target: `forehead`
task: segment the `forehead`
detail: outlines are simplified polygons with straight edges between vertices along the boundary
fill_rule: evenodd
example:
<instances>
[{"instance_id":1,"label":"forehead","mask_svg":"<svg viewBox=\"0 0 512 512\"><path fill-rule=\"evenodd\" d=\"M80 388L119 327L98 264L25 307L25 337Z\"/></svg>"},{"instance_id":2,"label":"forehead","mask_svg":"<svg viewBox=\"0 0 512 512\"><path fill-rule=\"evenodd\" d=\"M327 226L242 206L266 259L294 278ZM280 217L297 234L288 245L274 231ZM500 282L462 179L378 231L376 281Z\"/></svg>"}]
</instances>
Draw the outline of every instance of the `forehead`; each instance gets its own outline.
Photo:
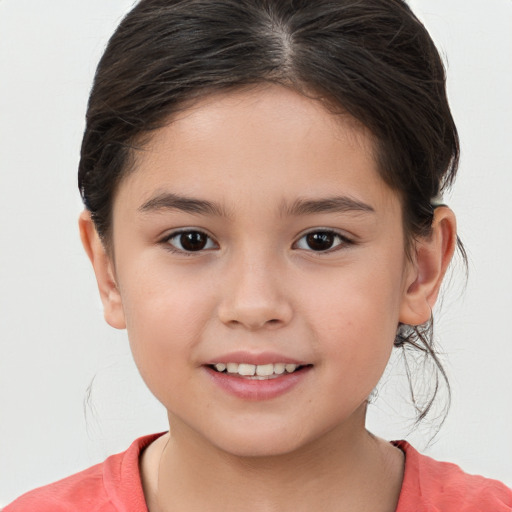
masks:
<instances>
[{"instance_id":1,"label":"forehead","mask_svg":"<svg viewBox=\"0 0 512 512\"><path fill-rule=\"evenodd\" d=\"M142 149L136 152L134 170L121 184L121 189L129 189L139 202L147 201L159 190L169 189L180 194L215 196L221 200L235 201L249 191L253 191L243 200L256 200L260 191L267 199L271 196L276 204L303 194L326 196L341 193L362 200L361 194L382 195L381 200L391 193L380 176L377 168L372 134L356 120L345 113L335 114L318 100L309 98L290 89L274 85L237 91L212 94L196 102L171 120L169 124L153 133Z\"/></svg>"},{"instance_id":2,"label":"forehead","mask_svg":"<svg viewBox=\"0 0 512 512\"><path fill-rule=\"evenodd\" d=\"M363 150L373 154L375 144L373 135L361 122L350 115L341 107L334 105L320 96L303 94L291 88L270 84L259 84L255 86L226 91L218 91L184 104L179 113L171 118L166 126L177 136L192 137L195 142L203 142L211 138L212 129L221 136L231 131L242 137L268 137L275 142L274 132L281 130L279 135L297 142L303 141L314 142L312 135L323 136L327 145L331 138L343 139L347 143L353 146L357 145ZM157 130L146 142L145 149L154 150L156 146L170 141L164 130ZM222 132L218 132L219 124L222 125Z\"/></svg>"}]
</instances>

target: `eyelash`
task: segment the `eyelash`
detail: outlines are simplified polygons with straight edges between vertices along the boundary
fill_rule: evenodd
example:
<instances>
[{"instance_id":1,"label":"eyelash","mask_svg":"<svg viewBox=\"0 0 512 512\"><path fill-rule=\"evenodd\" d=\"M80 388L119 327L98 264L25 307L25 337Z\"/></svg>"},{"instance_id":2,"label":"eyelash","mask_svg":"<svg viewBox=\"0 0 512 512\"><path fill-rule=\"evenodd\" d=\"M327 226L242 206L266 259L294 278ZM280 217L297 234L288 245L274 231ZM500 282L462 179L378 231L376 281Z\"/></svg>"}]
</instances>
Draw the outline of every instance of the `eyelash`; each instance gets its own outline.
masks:
<instances>
[{"instance_id":1,"label":"eyelash","mask_svg":"<svg viewBox=\"0 0 512 512\"><path fill-rule=\"evenodd\" d=\"M161 242L166 245L166 249L172 252L188 256L208 250L218 248L218 244L208 234L203 231L195 229L186 229L173 232L166 236ZM347 237L333 230L327 229L318 229L318 228L302 235L292 246L292 248L320 254L325 254L335 252L349 245L354 245L355 242ZM308 247L299 247L300 242L308 237L314 235L322 235L322 237L332 237L332 240L337 240L336 244L324 250L320 249L316 250L311 247L311 239ZM186 249L180 241L181 248L175 246L171 241L174 240L179 240L182 235L197 235L206 237L205 246L194 250Z\"/></svg>"},{"instance_id":2,"label":"eyelash","mask_svg":"<svg viewBox=\"0 0 512 512\"><path fill-rule=\"evenodd\" d=\"M166 245L166 249L171 252L180 254L188 256L192 256L194 253L198 253L213 249L218 248L218 244L208 234L203 231L196 229L182 229L184 230L175 231L166 236L161 242ZM206 246L201 248L197 250L188 250L184 248L180 248L173 245L171 241L174 239L178 239L184 235L188 234L202 235L207 238ZM208 247L208 244L213 245L213 247Z\"/></svg>"},{"instance_id":3,"label":"eyelash","mask_svg":"<svg viewBox=\"0 0 512 512\"><path fill-rule=\"evenodd\" d=\"M356 243L346 236L343 235L338 232L331 229L326 229L317 228L303 234L293 245L293 247L299 249L318 254L327 254L332 253L347 247ZM325 250L313 250L310 245L308 248L302 248L297 246L301 241L309 236L316 235L320 235L326 236L333 237L334 240L337 240L337 243L331 247Z\"/></svg>"}]
</instances>

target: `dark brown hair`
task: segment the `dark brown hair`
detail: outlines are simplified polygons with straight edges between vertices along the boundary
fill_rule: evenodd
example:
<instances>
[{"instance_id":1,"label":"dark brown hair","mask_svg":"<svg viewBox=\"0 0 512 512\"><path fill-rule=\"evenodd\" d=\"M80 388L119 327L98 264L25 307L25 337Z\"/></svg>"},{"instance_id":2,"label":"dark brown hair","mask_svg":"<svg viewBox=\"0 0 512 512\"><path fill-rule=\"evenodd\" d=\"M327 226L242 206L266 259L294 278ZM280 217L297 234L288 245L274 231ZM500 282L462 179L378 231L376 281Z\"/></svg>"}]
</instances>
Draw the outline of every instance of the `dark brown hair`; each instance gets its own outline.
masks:
<instances>
[{"instance_id":1,"label":"dark brown hair","mask_svg":"<svg viewBox=\"0 0 512 512\"><path fill-rule=\"evenodd\" d=\"M434 44L425 28L403 0L141 0L123 20L110 40L98 67L89 101L79 169L79 187L85 206L89 209L98 232L108 247L111 236L113 199L119 182L132 168L133 149L147 134L171 121L173 116L197 99L213 92L266 83L280 84L322 101L332 109L350 114L370 130L374 137L380 173L385 182L400 195L403 207L404 230L408 241L430 234L433 215L432 200L454 181L459 157L458 135L447 102L444 67ZM430 326L402 330L396 345L414 345L433 359L446 381L446 376L433 348ZM431 407L428 400L420 415Z\"/></svg>"}]
</instances>

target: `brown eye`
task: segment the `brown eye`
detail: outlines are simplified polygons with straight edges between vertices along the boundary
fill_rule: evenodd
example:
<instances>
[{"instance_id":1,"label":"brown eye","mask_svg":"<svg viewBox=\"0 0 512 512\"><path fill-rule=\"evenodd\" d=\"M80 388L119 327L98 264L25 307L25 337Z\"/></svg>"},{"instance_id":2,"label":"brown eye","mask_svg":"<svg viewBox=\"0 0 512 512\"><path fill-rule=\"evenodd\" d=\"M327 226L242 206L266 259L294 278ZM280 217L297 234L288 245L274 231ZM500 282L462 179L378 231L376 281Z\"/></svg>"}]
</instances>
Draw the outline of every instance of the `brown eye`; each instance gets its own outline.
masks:
<instances>
[{"instance_id":1,"label":"brown eye","mask_svg":"<svg viewBox=\"0 0 512 512\"><path fill-rule=\"evenodd\" d=\"M317 232L306 235L306 242L309 248L315 251L322 251L330 249L332 247L335 240L335 234L328 232Z\"/></svg>"},{"instance_id":2,"label":"brown eye","mask_svg":"<svg viewBox=\"0 0 512 512\"><path fill-rule=\"evenodd\" d=\"M196 252L217 247L210 237L201 231L194 231L183 231L168 237L167 242L177 250L184 252Z\"/></svg>"},{"instance_id":3,"label":"brown eye","mask_svg":"<svg viewBox=\"0 0 512 512\"><path fill-rule=\"evenodd\" d=\"M299 239L295 246L296 248L318 252L325 252L338 247L339 246L347 245L352 242L336 232L330 231L315 231L306 234Z\"/></svg>"}]
</instances>

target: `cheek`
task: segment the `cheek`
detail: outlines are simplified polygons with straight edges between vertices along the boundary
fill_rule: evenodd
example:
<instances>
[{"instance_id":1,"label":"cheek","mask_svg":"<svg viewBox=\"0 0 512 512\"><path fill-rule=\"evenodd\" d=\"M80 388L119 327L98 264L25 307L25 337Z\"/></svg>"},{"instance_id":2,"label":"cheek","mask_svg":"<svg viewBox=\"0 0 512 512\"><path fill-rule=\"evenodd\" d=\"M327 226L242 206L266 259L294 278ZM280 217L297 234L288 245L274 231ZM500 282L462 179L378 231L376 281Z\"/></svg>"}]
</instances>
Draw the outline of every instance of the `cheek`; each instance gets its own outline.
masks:
<instances>
[{"instance_id":1,"label":"cheek","mask_svg":"<svg viewBox=\"0 0 512 512\"><path fill-rule=\"evenodd\" d=\"M199 364L196 355L196 349L201 338L201 334L211 315L212 299L189 279L186 283L182 282L176 274L166 277L166 273L146 272L131 276L129 287L122 289L122 298L130 344L134 359L144 381L159 399L183 386L189 369Z\"/></svg>"},{"instance_id":2,"label":"cheek","mask_svg":"<svg viewBox=\"0 0 512 512\"><path fill-rule=\"evenodd\" d=\"M199 321L211 307L212 300L202 275L189 269L181 271L164 264L156 258L152 261L138 265L138 268L128 268L122 273L129 278L120 280L127 285L121 288L121 293L128 331L136 334L137 338L146 337L144 333L148 334L146 342L157 342L164 336L167 344L172 343L176 340L187 341L189 332L198 327Z\"/></svg>"},{"instance_id":3,"label":"cheek","mask_svg":"<svg viewBox=\"0 0 512 512\"><path fill-rule=\"evenodd\" d=\"M356 335L359 331L362 337L363 333L374 333L373 337L396 331L402 297L401 277L402 273L398 266L388 265L378 263L374 265L363 263L359 265L352 265L341 271L335 269L322 275L317 275L305 286L302 301L304 308L303 314L312 313L323 330L335 335L347 331Z\"/></svg>"},{"instance_id":4,"label":"cheek","mask_svg":"<svg viewBox=\"0 0 512 512\"><path fill-rule=\"evenodd\" d=\"M397 283L401 283L401 267L390 265L383 269L378 265L362 265L360 270L353 266L345 275L325 276L325 280L315 283L322 293L304 296L305 306L302 314L313 327L318 351L328 351L323 364L329 367L333 382L344 387L349 392L364 398L378 382L390 357L398 323L401 297L401 288Z\"/></svg>"}]
</instances>

